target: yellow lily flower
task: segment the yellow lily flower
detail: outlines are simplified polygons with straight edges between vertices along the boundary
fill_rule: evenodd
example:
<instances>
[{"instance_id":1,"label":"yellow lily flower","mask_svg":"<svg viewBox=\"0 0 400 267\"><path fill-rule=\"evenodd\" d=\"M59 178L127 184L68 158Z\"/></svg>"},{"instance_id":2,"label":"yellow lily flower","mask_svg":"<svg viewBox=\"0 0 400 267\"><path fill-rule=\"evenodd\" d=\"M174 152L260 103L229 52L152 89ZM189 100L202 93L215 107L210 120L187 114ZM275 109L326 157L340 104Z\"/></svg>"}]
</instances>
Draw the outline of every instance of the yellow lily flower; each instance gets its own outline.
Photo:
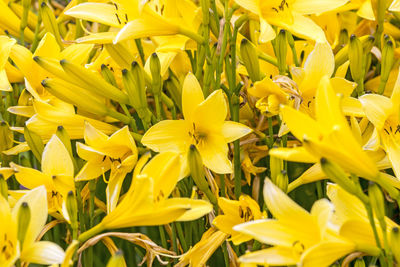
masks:
<instances>
[{"instance_id":1,"label":"yellow lily flower","mask_svg":"<svg viewBox=\"0 0 400 267\"><path fill-rule=\"evenodd\" d=\"M302 38L311 39L320 42L325 42L326 38L322 29L309 18L305 15L318 14L335 9L345 4L349 0L275 0L269 1L247 0L235 0L236 3L255 14L259 15L261 32L260 35L260 42L266 42L274 39L276 35L274 30L271 25L274 25L285 29Z\"/></svg>"},{"instance_id":2,"label":"yellow lily flower","mask_svg":"<svg viewBox=\"0 0 400 267\"><path fill-rule=\"evenodd\" d=\"M2 227L0 229L0 244L1 248L0 255L0 267L9 267L14 266L15 261L19 258L22 262L48 265L51 264L58 264L62 263L65 254L61 247L54 243L47 241L38 241L36 240L43 228L47 220L48 215L47 210L46 190L44 186L40 186L29 191L19 199L11 210L8 202L2 197L0 197L0 215ZM18 212L23 205L28 207L31 215L29 222L21 222L26 224L26 231L21 240L18 240L18 225L20 223L18 216Z\"/></svg>"},{"instance_id":3,"label":"yellow lily flower","mask_svg":"<svg viewBox=\"0 0 400 267\"><path fill-rule=\"evenodd\" d=\"M316 120L299 111L287 106L281 107L281 114L285 123L296 138L303 142L304 148L293 148L297 153L292 153L294 161L307 162L313 162L323 156L342 166L347 171L358 175L365 178L373 180L377 179L379 173L374 161L363 151L360 144L355 138L342 112L338 96L336 96L328 77L324 76L321 80L317 90L315 108ZM270 155L281 157L288 154L278 148L270 150Z\"/></svg>"},{"instance_id":4,"label":"yellow lily flower","mask_svg":"<svg viewBox=\"0 0 400 267\"><path fill-rule=\"evenodd\" d=\"M77 152L79 156L87 162L76 176L76 181L88 180L96 178L102 175L106 172L111 169L110 177L108 183L106 191L107 201L107 209L108 213L112 211L117 204L122 184L127 173L131 172L137 160L138 154L136 145L129 131L128 126L123 127L110 136L107 135L93 127L90 123L86 122L84 136L86 144L77 143Z\"/></svg>"},{"instance_id":5,"label":"yellow lily flower","mask_svg":"<svg viewBox=\"0 0 400 267\"><path fill-rule=\"evenodd\" d=\"M223 215L219 215L213 220L212 224L218 228L221 231L227 234L231 235L231 241L236 245L251 240L252 236L247 235L243 233L232 230L235 225L249 221L261 219L266 217L266 214L261 212L258 203L253 199L249 196L245 195L241 195L238 201L234 200L230 200L222 197L218 198L218 205L222 210L224 214Z\"/></svg>"},{"instance_id":6,"label":"yellow lily flower","mask_svg":"<svg viewBox=\"0 0 400 267\"><path fill-rule=\"evenodd\" d=\"M228 235L221 231L219 231L214 228L210 228L203 234L201 240L186 253L181 257L178 263L174 267L183 267L188 265L191 266L205 266L208 260L219 246L225 241Z\"/></svg>"},{"instance_id":7,"label":"yellow lily flower","mask_svg":"<svg viewBox=\"0 0 400 267\"><path fill-rule=\"evenodd\" d=\"M72 161L68 152L61 140L55 135L53 135L45 147L42 156L42 172L35 169L24 167L10 162L10 167L14 169L16 179L20 184L29 189L42 185L46 186L49 213L59 212L63 215L62 206L63 202L64 202L69 191L75 191L75 186L73 177L74 173L74 169Z\"/></svg>"},{"instance_id":8,"label":"yellow lily flower","mask_svg":"<svg viewBox=\"0 0 400 267\"><path fill-rule=\"evenodd\" d=\"M400 74L397 79L396 83L392 92L391 98L376 94L366 94L360 97L359 99L364 109L367 118L371 121L378 131L380 138L375 140L379 143L381 143L392 165L393 170L397 178L400 178L400 122L399 118L400 98Z\"/></svg>"},{"instance_id":9,"label":"yellow lily flower","mask_svg":"<svg viewBox=\"0 0 400 267\"><path fill-rule=\"evenodd\" d=\"M187 155L190 145L195 145L201 156L204 164L206 167L217 173L232 173L232 164L227 157L228 151L227 143L231 142L244 136L252 131L249 127L232 121L225 121L227 114L227 104L222 90L215 91L205 99L199 83L194 75L190 73L186 77L183 85L182 98L182 103L184 120L164 120L151 127L145 134L142 139L142 144L157 152L165 152L169 151L182 154L183 168L184 173L188 174Z\"/></svg>"},{"instance_id":10,"label":"yellow lily flower","mask_svg":"<svg viewBox=\"0 0 400 267\"><path fill-rule=\"evenodd\" d=\"M181 169L180 159L178 154L171 152L166 152L157 155L145 165L150 156L149 154L145 154L138 162L133 174L133 180L128 191L116 208L106 215L100 223L79 237L80 242L86 240L92 236L106 229L111 229L138 226L163 225L175 221L187 221L196 219L203 216L212 210L212 206L208 201L177 197L168 198L175 187L180 177Z\"/></svg>"},{"instance_id":11,"label":"yellow lily flower","mask_svg":"<svg viewBox=\"0 0 400 267\"><path fill-rule=\"evenodd\" d=\"M321 199L314 203L310 213L297 204L292 200L267 178L264 187L264 200L269 210L276 219L268 219L258 220L237 225L232 229L250 236L259 241L274 246L259 251L246 254L239 259L240 262L275 266L280 265L293 265L298 264L302 266L327 266L336 260L349 253L354 251L355 245L351 242L340 237L334 230L329 227L329 222L333 212L333 206L327 199ZM311 264L305 261L302 257L307 251L320 243L327 244L332 249L320 251L322 254L318 264Z\"/></svg>"}]
</instances>

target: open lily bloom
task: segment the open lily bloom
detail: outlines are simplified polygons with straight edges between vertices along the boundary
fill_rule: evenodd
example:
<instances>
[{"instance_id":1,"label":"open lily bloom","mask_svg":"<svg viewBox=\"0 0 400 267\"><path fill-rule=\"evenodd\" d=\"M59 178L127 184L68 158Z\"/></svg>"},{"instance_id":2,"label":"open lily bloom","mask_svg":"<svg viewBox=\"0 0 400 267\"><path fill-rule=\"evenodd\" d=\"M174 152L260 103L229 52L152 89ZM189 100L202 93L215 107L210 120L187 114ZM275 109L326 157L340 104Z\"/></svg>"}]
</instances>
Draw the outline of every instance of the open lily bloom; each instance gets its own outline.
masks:
<instances>
[{"instance_id":1,"label":"open lily bloom","mask_svg":"<svg viewBox=\"0 0 400 267\"><path fill-rule=\"evenodd\" d=\"M212 221L213 225L223 232L231 235L231 240L236 246L244 242L251 240L252 236L247 235L243 233L232 230L235 225L249 221L261 219L267 216L261 212L258 203L249 196L243 195L239 197L239 201L227 199L222 197L218 199L218 204L224 213L223 215L219 215Z\"/></svg>"},{"instance_id":2,"label":"open lily bloom","mask_svg":"<svg viewBox=\"0 0 400 267\"><path fill-rule=\"evenodd\" d=\"M323 30L309 18L306 16L312 14L317 14L332 10L341 6L348 2L347 0L282 0L265 1L249 0L234 0L240 5L246 9L258 15L260 19L260 27L261 31L260 38L260 42L266 42L275 38L275 32L271 25L281 27L300 37L314 40L318 42L325 42L326 40Z\"/></svg>"},{"instance_id":3,"label":"open lily bloom","mask_svg":"<svg viewBox=\"0 0 400 267\"><path fill-rule=\"evenodd\" d=\"M206 167L217 173L232 173L232 164L228 158L228 148L227 144L244 136L253 131L248 127L237 122L225 121L228 109L224 95L222 90L215 91L205 99L201 88L196 78L193 74L189 73L186 77L183 85L182 100L182 104L184 120L164 120L151 127L145 134L142 139L142 143L156 152L175 152L183 155L182 159L183 163L183 173L188 174L187 155L190 145L195 145L201 156L203 162Z\"/></svg>"},{"instance_id":4,"label":"open lily bloom","mask_svg":"<svg viewBox=\"0 0 400 267\"><path fill-rule=\"evenodd\" d=\"M281 107L281 114L285 123L296 138L303 142L304 147L294 148L289 149L285 148L271 149L270 154L274 156L300 162L314 162L323 156L342 166L347 171L368 179L374 180L378 178L379 173L374 161L363 151L361 146L355 138L342 112L340 105L339 98L334 91L328 77L324 76L321 80L318 87L316 95L315 110L316 118L315 120L303 113L290 107L286 106Z\"/></svg>"},{"instance_id":5,"label":"open lily bloom","mask_svg":"<svg viewBox=\"0 0 400 267\"><path fill-rule=\"evenodd\" d=\"M384 96L376 94L365 94L359 98L365 111L367 117L374 125L380 134L376 138L376 142L382 144L384 149L385 150L392 165L393 170L398 179L400 176L400 122L399 118L400 98L400 76L399 74L390 99Z\"/></svg>"},{"instance_id":6,"label":"open lily bloom","mask_svg":"<svg viewBox=\"0 0 400 267\"><path fill-rule=\"evenodd\" d=\"M49 213L54 213L58 212L63 213L62 208L63 200L64 202L69 191L75 191L74 177L74 169L72 160L67 150L61 140L54 134L45 147L42 156L42 171L22 166L12 163L9 164L14 170L17 181L26 188L31 189L43 185L46 187Z\"/></svg>"},{"instance_id":7,"label":"open lily bloom","mask_svg":"<svg viewBox=\"0 0 400 267\"><path fill-rule=\"evenodd\" d=\"M11 210L9 204L4 198L0 196L0 215L2 226L0 229L0 244L1 248L0 255L0 267L9 267L14 266L15 261L19 258L23 262L41 264L59 264L63 262L64 256L64 251L57 244L47 241L36 241L47 220L47 209L46 190L43 185L29 191L19 199ZM31 215L25 233L22 240L18 240L18 223L20 223L18 217L18 213L22 205L27 206Z\"/></svg>"},{"instance_id":8,"label":"open lily bloom","mask_svg":"<svg viewBox=\"0 0 400 267\"><path fill-rule=\"evenodd\" d=\"M88 231L86 235L91 236L106 229L111 229L137 226L160 225L166 224L175 221L187 221L196 219L203 216L212 210L212 206L208 201L175 197L169 198L179 179L181 170L179 155L171 152L166 152L157 155L145 165L149 158L149 154L144 155L138 162L134 171L132 183L128 191L116 208L106 215L102 221L92 229Z\"/></svg>"},{"instance_id":9,"label":"open lily bloom","mask_svg":"<svg viewBox=\"0 0 400 267\"><path fill-rule=\"evenodd\" d=\"M355 249L355 245L350 241L340 237L334 230L330 228L329 224L333 211L333 206L327 199L321 199L314 203L310 213L305 210L292 200L268 179L266 179L264 189L264 199L268 209L276 219L264 219L240 224L234 227L234 230L246 234L263 243L273 245L272 247L255 252L250 253L240 257L239 261L245 263L250 263L275 266L301 264L301 266L327 266L336 260L349 253ZM326 245L318 249L319 257L310 257L304 258L308 250L313 249L320 244Z\"/></svg>"},{"instance_id":10,"label":"open lily bloom","mask_svg":"<svg viewBox=\"0 0 400 267\"><path fill-rule=\"evenodd\" d=\"M88 180L97 178L106 172L111 169L110 177L108 183L106 191L107 201L107 211L110 212L114 209L117 204L122 184L127 173L131 172L137 160L138 154L137 148L135 142L132 137L127 126L124 127L110 136L106 135L92 126L87 121L85 124L85 132L84 136L86 144L77 143L77 152L79 156L87 162L76 176L76 181Z\"/></svg>"}]
</instances>

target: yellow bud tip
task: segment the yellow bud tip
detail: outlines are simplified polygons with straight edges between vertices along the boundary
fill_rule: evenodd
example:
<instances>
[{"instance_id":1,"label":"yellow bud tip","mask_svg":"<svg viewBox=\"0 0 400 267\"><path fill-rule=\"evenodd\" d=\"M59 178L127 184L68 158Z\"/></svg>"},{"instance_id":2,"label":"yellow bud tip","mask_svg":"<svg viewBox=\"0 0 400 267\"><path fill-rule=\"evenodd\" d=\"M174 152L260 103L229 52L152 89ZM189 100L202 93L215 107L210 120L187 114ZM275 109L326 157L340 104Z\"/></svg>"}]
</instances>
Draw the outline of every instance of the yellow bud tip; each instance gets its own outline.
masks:
<instances>
[{"instance_id":1,"label":"yellow bud tip","mask_svg":"<svg viewBox=\"0 0 400 267\"><path fill-rule=\"evenodd\" d=\"M324 157L323 156L320 160L321 165L322 164L326 164L327 163L327 159Z\"/></svg>"},{"instance_id":2,"label":"yellow bud tip","mask_svg":"<svg viewBox=\"0 0 400 267\"><path fill-rule=\"evenodd\" d=\"M66 59L62 59L61 61L60 59L60 63L62 66L66 64L67 62L67 60Z\"/></svg>"},{"instance_id":3,"label":"yellow bud tip","mask_svg":"<svg viewBox=\"0 0 400 267\"><path fill-rule=\"evenodd\" d=\"M132 68L137 66L138 64L138 62L137 61L133 61L131 64Z\"/></svg>"},{"instance_id":4,"label":"yellow bud tip","mask_svg":"<svg viewBox=\"0 0 400 267\"><path fill-rule=\"evenodd\" d=\"M246 39L242 39L241 42L242 46L243 45L248 43L248 40Z\"/></svg>"},{"instance_id":5,"label":"yellow bud tip","mask_svg":"<svg viewBox=\"0 0 400 267\"><path fill-rule=\"evenodd\" d=\"M369 41L373 42L375 39L376 38L372 35L369 35L368 38Z\"/></svg>"},{"instance_id":6,"label":"yellow bud tip","mask_svg":"<svg viewBox=\"0 0 400 267\"><path fill-rule=\"evenodd\" d=\"M42 8L46 6L46 3L44 2L42 2L41 6Z\"/></svg>"},{"instance_id":7,"label":"yellow bud tip","mask_svg":"<svg viewBox=\"0 0 400 267\"><path fill-rule=\"evenodd\" d=\"M393 227L392 230L393 233L397 234L399 232L399 228L397 227Z\"/></svg>"},{"instance_id":8,"label":"yellow bud tip","mask_svg":"<svg viewBox=\"0 0 400 267\"><path fill-rule=\"evenodd\" d=\"M122 72L123 75L125 75L129 72L128 71L127 69L123 69Z\"/></svg>"},{"instance_id":9,"label":"yellow bud tip","mask_svg":"<svg viewBox=\"0 0 400 267\"><path fill-rule=\"evenodd\" d=\"M39 62L40 61L40 57L39 56L35 56L34 58L33 56L33 60L36 62Z\"/></svg>"},{"instance_id":10,"label":"yellow bud tip","mask_svg":"<svg viewBox=\"0 0 400 267\"><path fill-rule=\"evenodd\" d=\"M388 40L386 44L389 46L393 46L393 42L390 40Z\"/></svg>"}]
</instances>

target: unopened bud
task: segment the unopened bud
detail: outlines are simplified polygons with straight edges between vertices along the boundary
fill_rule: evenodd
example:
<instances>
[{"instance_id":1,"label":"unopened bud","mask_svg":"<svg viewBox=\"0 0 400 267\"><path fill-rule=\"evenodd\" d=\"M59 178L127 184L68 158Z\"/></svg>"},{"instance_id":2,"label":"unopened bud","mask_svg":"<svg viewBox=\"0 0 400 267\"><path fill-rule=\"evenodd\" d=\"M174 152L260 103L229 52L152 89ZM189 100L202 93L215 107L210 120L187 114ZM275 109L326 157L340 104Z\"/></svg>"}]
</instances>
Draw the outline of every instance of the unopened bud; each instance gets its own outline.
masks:
<instances>
[{"instance_id":1,"label":"unopened bud","mask_svg":"<svg viewBox=\"0 0 400 267\"><path fill-rule=\"evenodd\" d=\"M348 32L347 29L342 29L340 32L338 42L338 46L343 46L347 44L349 40Z\"/></svg>"},{"instance_id":2,"label":"unopened bud","mask_svg":"<svg viewBox=\"0 0 400 267\"><path fill-rule=\"evenodd\" d=\"M31 218L31 212L29 206L27 202L23 202L19 208L18 213L18 239L20 243L21 248L23 247L23 243L26 235L27 230L28 230Z\"/></svg>"},{"instance_id":3,"label":"unopened bud","mask_svg":"<svg viewBox=\"0 0 400 267\"><path fill-rule=\"evenodd\" d=\"M123 256L123 254L121 250L118 250L110 259L106 267L125 267L126 265L125 260Z\"/></svg>"},{"instance_id":4,"label":"unopened bud","mask_svg":"<svg viewBox=\"0 0 400 267\"><path fill-rule=\"evenodd\" d=\"M280 74L284 74L286 71L286 62L287 50L286 31L282 29L281 29L279 33L276 38L275 43L275 51L278 63L278 66Z\"/></svg>"},{"instance_id":5,"label":"unopened bud","mask_svg":"<svg viewBox=\"0 0 400 267\"><path fill-rule=\"evenodd\" d=\"M101 73L104 79L110 84L116 87L117 87L117 83L114 75L112 71L104 64L102 64L101 67Z\"/></svg>"},{"instance_id":6,"label":"unopened bud","mask_svg":"<svg viewBox=\"0 0 400 267\"><path fill-rule=\"evenodd\" d=\"M359 81L363 76L363 67L362 69L363 63L362 65L363 57L363 47L361 41L354 35L353 34L350 38L349 51L350 69L352 77L354 81Z\"/></svg>"},{"instance_id":7,"label":"unopened bud","mask_svg":"<svg viewBox=\"0 0 400 267\"><path fill-rule=\"evenodd\" d=\"M381 79L378 91L379 94L383 94L385 89L386 84L388 80L392 67L394 63L394 44L392 40L388 38L383 44L382 52L381 71Z\"/></svg>"},{"instance_id":8,"label":"unopened bud","mask_svg":"<svg viewBox=\"0 0 400 267\"><path fill-rule=\"evenodd\" d=\"M203 163L201 156L197 149L195 145L191 144L188 154L188 163L190 170L191 176L193 179L197 187L206 194L209 199L211 203L216 204L217 200L214 194L212 194L211 189L210 191L209 185L205 177Z\"/></svg>"},{"instance_id":9,"label":"unopened bud","mask_svg":"<svg viewBox=\"0 0 400 267\"><path fill-rule=\"evenodd\" d=\"M24 137L33 154L38 161L41 162L41 159L44 148L44 145L42 140L40 136L37 134L29 130L29 129L26 124L24 127Z\"/></svg>"},{"instance_id":10,"label":"unopened bud","mask_svg":"<svg viewBox=\"0 0 400 267\"><path fill-rule=\"evenodd\" d=\"M158 53L153 53L150 58L150 67L152 78L152 90L155 95L160 95L161 93L161 85L162 87L161 78L161 66L159 58L157 54Z\"/></svg>"},{"instance_id":11,"label":"unopened bud","mask_svg":"<svg viewBox=\"0 0 400 267\"><path fill-rule=\"evenodd\" d=\"M391 229L390 236L390 246L393 254L398 264L399 262L400 264L400 232L398 227L394 227Z\"/></svg>"},{"instance_id":12,"label":"unopened bud","mask_svg":"<svg viewBox=\"0 0 400 267\"><path fill-rule=\"evenodd\" d=\"M365 267L365 263L363 259L364 258L357 258L354 264L354 267Z\"/></svg>"},{"instance_id":13,"label":"unopened bud","mask_svg":"<svg viewBox=\"0 0 400 267\"><path fill-rule=\"evenodd\" d=\"M369 182L368 190L368 194L370 202L372 209L376 216L383 229L386 229L385 214L385 202L383 194L381 190L377 184L373 182Z\"/></svg>"},{"instance_id":14,"label":"unopened bud","mask_svg":"<svg viewBox=\"0 0 400 267\"><path fill-rule=\"evenodd\" d=\"M8 197L8 188L6 180L4 178L3 174L0 174L0 195L4 197L6 200Z\"/></svg>"},{"instance_id":15,"label":"unopened bud","mask_svg":"<svg viewBox=\"0 0 400 267\"><path fill-rule=\"evenodd\" d=\"M0 152L1 152L8 149L12 147L13 143L13 133L9 127L8 123L5 121L1 121L0 124Z\"/></svg>"},{"instance_id":16,"label":"unopened bud","mask_svg":"<svg viewBox=\"0 0 400 267\"><path fill-rule=\"evenodd\" d=\"M363 50L364 54L368 54L371 50L372 49L375 42L375 37L371 35L370 35L364 40L366 41L362 42Z\"/></svg>"},{"instance_id":17,"label":"unopened bud","mask_svg":"<svg viewBox=\"0 0 400 267\"><path fill-rule=\"evenodd\" d=\"M40 6L39 10L42 21L47 32L49 32L53 34L60 48L63 48L63 44L61 40L61 37L59 29L54 13L46 3L47 2L43 1Z\"/></svg>"},{"instance_id":18,"label":"unopened bud","mask_svg":"<svg viewBox=\"0 0 400 267\"><path fill-rule=\"evenodd\" d=\"M31 0L22 0L23 13L22 14L20 26L20 29L23 30L27 27L28 20L28 16L31 3Z\"/></svg>"},{"instance_id":19,"label":"unopened bud","mask_svg":"<svg viewBox=\"0 0 400 267\"><path fill-rule=\"evenodd\" d=\"M243 64L246 68L251 80L254 82L258 81L261 79L259 62L258 59L258 54L256 49L252 43L246 39L242 39L240 47L240 51L241 57Z\"/></svg>"},{"instance_id":20,"label":"unopened bud","mask_svg":"<svg viewBox=\"0 0 400 267\"><path fill-rule=\"evenodd\" d=\"M77 214L78 210L76 198L74 193L72 192L74 191L69 191L67 197L66 202L66 206L71 225L73 228L77 229L78 225L77 226L78 222Z\"/></svg>"},{"instance_id":21,"label":"unopened bud","mask_svg":"<svg viewBox=\"0 0 400 267\"><path fill-rule=\"evenodd\" d=\"M281 170L283 171L280 171L276 179L276 184L282 191L286 193L288 188L289 179L288 178L287 171L285 170Z\"/></svg>"},{"instance_id":22,"label":"unopened bud","mask_svg":"<svg viewBox=\"0 0 400 267\"><path fill-rule=\"evenodd\" d=\"M274 156L270 156L270 175L271 181L275 184L277 184L277 178L279 174L282 171L283 167L283 160Z\"/></svg>"}]
</instances>

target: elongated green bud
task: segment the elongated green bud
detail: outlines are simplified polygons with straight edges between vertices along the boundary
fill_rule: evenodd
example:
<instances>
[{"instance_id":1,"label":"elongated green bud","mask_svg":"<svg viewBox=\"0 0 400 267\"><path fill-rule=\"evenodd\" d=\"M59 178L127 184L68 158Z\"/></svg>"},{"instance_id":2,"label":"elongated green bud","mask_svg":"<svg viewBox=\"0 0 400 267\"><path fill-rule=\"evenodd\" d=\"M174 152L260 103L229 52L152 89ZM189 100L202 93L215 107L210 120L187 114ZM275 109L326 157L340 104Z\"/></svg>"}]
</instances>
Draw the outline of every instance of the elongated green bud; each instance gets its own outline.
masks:
<instances>
[{"instance_id":1,"label":"elongated green bud","mask_svg":"<svg viewBox=\"0 0 400 267\"><path fill-rule=\"evenodd\" d=\"M102 64L101 67L101 73L104 79L110 84L116 87L117 87L117 83L114 75L112 71L104 64Z\"/></svg>"},{"instance_id":2,"label":"elongated green bud","mask_svg":"<svg viewBox=\"0 0 400 267\"><path fill-rule=\"evenodd\" d=\"M276 184L282 191L286 193L288 188L289 179L288 178L287 171L285 170L281 170L278 175L276 179Z\"/></svg>"},{"instance_id":3,"label":"elongated green bud","mask_svg":"<svg viewBox=\"0 0 400 267\"><path fill-rule=\"evenodd\" d=\"M59 125L57 128L56 134L57 136L62 142L68 151L71 157L72 155L72 150L70 137L68 133L63 126Z\"/></svg>"},{"instance_id":4,"label":"elongated green bud","mask_svg":"<svg viewBox=\"0 0 400 267\"><path fill-rule=\"evenodd\" d=\"M40 136L33 132L29 130L29 129L26 124L24 127L24 137L33 154L38 161L41 162L41 159L44 148L44 145L42 140Z\"/></svg>"},{"instance_id":5,"label":"elongated green bud","mask_svg":"<svg viewBox=\"0 0 400 267\"><path fill-rule=\"evenodd\" d=\"M77 231L78 227L78 210L77 203L75 195L72 191L69 191L67 197L66 202L66 206L68 214L70 221L72 229L73 227L74 232ZM76 238L77 237L73 238L76 239Z\"/></svg>"},{"instance_id":6,"label":"elongated green bud","mask_svg":"<svg viewBox=\"0 0 400 267\"><path fill-rule=\"evenodd\" d=\"M138 82L136 81L134 76L132 70L129 70L126 69L122 70L122 75L124 87L128 94L131 104L136 110L138 114L141 119L145 118L147 116L147 112L145 106L141 105L143 104L143 100L141 100L141 95L139 91Z\"/></svg>"},{"instance_id":7,"label":"elongated green bud","mask_svg":"<svg viewBox=\"0 0 400 267\"><path fill-rule=\"evenodd\" d=\"M394 46L393 42L389 37L383 44L382 52L381 73L381 79L378 91L379 94L383 94L385 89L385 87L389 77L389 75L394 63Z\"/></svg>"},{"instance_id":8,"label":"elongated green bud","mask_svg":"<svg viewBox=\"0 0 400 267\"><path fill-rule=\"evenodd\" d=\"M5 121L1 121L0 124L0 152L1 152L8 149L12 147L13 143L13 133L9 127L8 123Z\"/></svg>"},{"instance_id":9,"label":"elongated green bud","mask_svg":"<svg viewBox=\"0 0 400 267\"><path fill-rule=\"evenodd\" d=\"M368 54L371 50L372 49L375 42L375 37L371 35L369 35L362 44L363 48L363 52L364 54Z\"/></svg>"},{"instance_id":10,"label":"elongated green bud","mask_svg":"<svg viewBox=\"0 0 400 267\"><path fill-rule=\"evenodd\" d=\"M394 227L391 229L390 236L390 247L393 254L398 264L399 262L400 264L400 232L398 227Z\"/></svg>"},{"instance_id":11,"label":"elongated green bud","mask_svg":"<svg viewBox=\"0 0 400 267\"><path fill-rule=\"evenodd\" d=\"M65 72L77 81L80 81L79 86L95 94L100 95L113 100L117 101L121 103L128 104L129 102L128 96L123 92L117 88L113 86L107 82L98 75L87 69L81 66L63 59L60 63Z\"/></svg>"},{"instance_id":12,"label":"elongated green bud","mask_svg":"<svg viewBox=\"0 0 400 267\"><path fill-rule=\"evenodd\" d=\"M136 90L136 98L137 96L140 102L140 106L144 108L147 108L146 89L145 83L144 72L143 68L137 63L139 62L134 61L131 65L131 69L133 76L135 84Z\"/></svg>"},{"instance_id":13,"label":"elongated green bud","mask_svg":"<svg viewBox=\"0 0 400 267\"><path fill-rule=\"evenodd\" d=\"M365 263L363 259L364 258L357 258L354 264L354 267L365 267Z\"/></svg>"},{"instance_id":14,"label":"elongated green bud","mask_svg":"<svg viewBox=\"0 0 400 267\"><path fill-rule=\"evenodd\" d=\"M338 42L338 46L343 46L347 44L349 40L348 32L347 29L342 29L340 32Z\"/></svg>"},{"instance_id":15,"label":"elongated green bud","mask_svg":"<svg viewBox=\"0 0 400 267\"><path fill-rule=\"evenodd\" d=\"M240 51L241 57L243 64L246 68L249 75L252 81L255 82L260 80L260 68L258 58L258 54L256 49L252 43L246 39L242 39L240 47Z\"/></svg>"},{"instance_id":16,"label":"elongated green bud","mask_svg":"<svg viewBox=\"0 0 400 267\"><path fill-rule=\"evenodd\" d=\"M164 82L164 86L165 88L171 96L172 99L177 107L181 110L182 110L182 89L180 85L179 87L179 83L176 82L174 77L171 77L165 81Z\"/></svg>"},{"instance_id":17,"label":"elongated green bud","mask_svg":"<svg viewBox=\"0 0 400 267\"><path fill-rule=\"evenodd\" d=\"M159 58L157 54L158 53L153 53L150 58L150 67L152 78L152 88L153 94L158 95L162 94L161 93L162 85L161 70L161 66Z\"/></svg>"},{"instance_id":18,"label":"elongated green bud","mask_svg":"<svg viewBox=\"0 0 400 267\"><path fill-rule=\"evenodd\" d=\"M283 160L279 158L272 156L270 156L270 176L271 180L275 185L277 182L277 178L280 172L282 171L283 167Z\"/></svg>"},{"instance_id":19,"label":"elongated green bud","mask_svg":"<svg viewBox=\"0 0 400 267\"><path fill-rule=\"evenodd\" d=\"M278 66L280 74L285 74L286 70L286 64L287 48L286 31L282 29L281 29L275 41L275 51L278 63Z\"/></svg>"},{"instance_id":20,"label":"elongated green bud","mask_svg":"<svg viewBox=\"0 0 400 267\"><path fill-rule=\"evenodd\" d=\"M23 247L23 243L26 235L27 230L28 230L31 218L31 212L29 206L27 202L23 202L20 207L18 211L18 239L20 243L21 248Z\"/></svg>"},{"instance_id":21,"label":"elongated green bud","mask_svg":"<svg viewBox=\"0 0 400 267\"><path fill-rule=\"evenodd\" d=\"M349 58L349 49L350 45L348 44L338 51L335 56L335 68L337 68L346 62ZM359 38L363 46L363 50L367 46L366 43L369 43L371 36L363 36Z\"/></svg>"},{"instance_id":22,"label":"elongated green bud","mask_svg":"<svg viewBox=\"0 0 400 267\"><path fill-rule=\"evenodd\" d=\"M4 178L3 174L0 174L0 195L3 196L7 201L8 197L8 188L6 180Z\"/></svg>"},{"instance_id":23,"label":"elongated green bud","mask_svg":"<svg viewBox=\"0 0 400 267\"><path fill-rule=\"evenodd\" d=\"M188 164L190 169L191 175L195 183L199 189L205 193L211 203L215 205L217 204L217 200L215 196L211 191L209 187L209 185L205 177L204 172L203 162L200 154L197 149L195 145L191 145L189 150L188 157Z\"/></svg>"},{"instance_id":24,"label":"elongated green bud","mask_svg":"<svg viewBox=\"0 0 400 267\"><path fill-rule=\"evenodd\" d=\"M125 261L123 254L121 250L118 250L110 259L106 267L124 267L126 266Z\"/></svg>"},{"instance_id":25,"label":"elongated green bud","mask_svg":"<svg viewBox=\"0 0 400 267\"><path fill-rule=\"evenodd\" d=\"M354 81L359 81L363 76L363 67L362 69L363 63L362 65L363 57L363 47L360 40L354 35L353 34L350 38L349 51L350 69L352 77Z\"/></svg>"},{"instance_id":26,"label":"elongated green bud","mask_svg":"<svg viewBox=\"0 0 400 267\"><path fill-rule=\"evenodd\" d=\"M116 44L106 44L105 47L107 51L113 59L121 68L129 68L131 63L135 58L129 49L122 43L118 43Z\"/></svg>"},{"instance_id":27,"label":"elongated green bud","mask_svg":"<svg viewBox=\"0 0 400 267\"><path fill-rule=\"evenodd\" d=\"M351 194L357 194L357 190L355 184L350 180L348 176L339 165L327 160L326 158L321 158L320 162L322 170L327 176L332 181L340 186L345 190Z\"/></svg>"},{"instance_id":28,"label":"elongated green bud","mask_svg":"<svg viewBox=\"0 0 400 267\"><path fill-rule=\"evenodd\" d=\"M64 80L75 84L79 84L79 81L71 80L71 76L66 74L60 64L60 61L54 58L51 58L36 56L32 58L38 65L55 76Z\"/></svg>"},{"instance_id":29,"label":"elongated green bud","mask_svg":"<svg viewBox=\"0 0 400 267\"><path fill-rule=\"evenodd\" d=\"M29 10L31 5L31 0L22 0L22 3L23 11L21 19L20 28L22 31L27 27L28 19Z\"/></svg>"},{"instance_id":30,"label":"elongated green bud","mask_svg":"<svg viewBox=\"0 0 400 267\"><path fill-rule=\"evenodd\" d=\"M39 10L42 21L46 30L47 31L53 34L56 40L60 47L61 48L63 48L63 45L58 25L54 14L48 5L43 1L40 6Z\"/></svg>"},{"instance_id":31,"label":"elongated green bud","mask_svg":"<svg viewBox=\"0 0 400 267\"><path fill-rule=\"evenodd\" d=\"M382 228L386 229L385 214L385 201L382 192L377 184L373 182L369 182L368 190L368 194L370 201L371 206L377 218L380 223Z\"/></svg>"}]
</instances>

